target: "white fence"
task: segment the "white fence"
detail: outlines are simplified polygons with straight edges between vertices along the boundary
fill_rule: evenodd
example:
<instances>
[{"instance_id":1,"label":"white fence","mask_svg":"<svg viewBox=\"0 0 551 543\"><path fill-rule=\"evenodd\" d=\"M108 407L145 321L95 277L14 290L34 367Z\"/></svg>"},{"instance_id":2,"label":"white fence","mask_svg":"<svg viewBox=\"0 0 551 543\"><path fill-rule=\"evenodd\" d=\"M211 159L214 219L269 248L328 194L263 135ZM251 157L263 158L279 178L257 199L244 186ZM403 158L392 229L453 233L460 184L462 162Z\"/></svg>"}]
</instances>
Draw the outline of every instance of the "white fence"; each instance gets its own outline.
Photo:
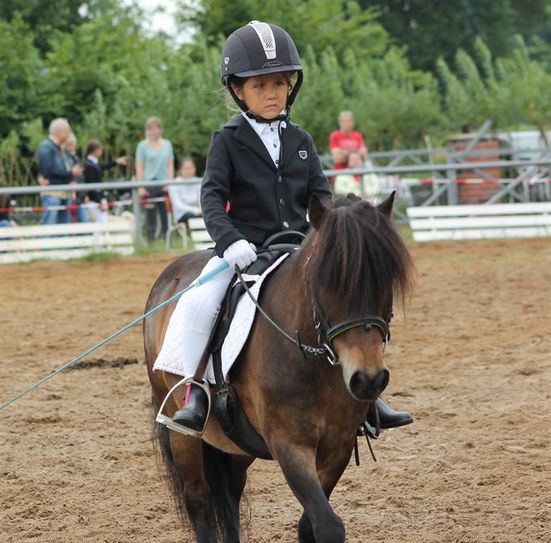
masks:
<instances>
[{"instance_id":1,"label":"white fence","mask_svg":"<svg viewBox=\"0 0 551 543\"><path fill-rule=\"evenodd\" d=\"M407 213L414 240L419 241L475 239L482 239L516 237L536 237L551 236L551 201L540 203L449 206L419 207L411 207L407 209Z\"/></svg>"},{"instance_id":2,"label":"white fence","mask_svg":"<svg viewBox=\"0 0 551 543\"><path fill-rule=\"evenodd\" d=\"M60 224L33 226L16 226L0 228L0 263L6 263L25 262L38 259L68 259L84 257L96 252L110 252L127 255L134 253L134 226L132 217L129 213L127 217L117 217L105 223L82 223Z\"/></svg>"}]
</instances>

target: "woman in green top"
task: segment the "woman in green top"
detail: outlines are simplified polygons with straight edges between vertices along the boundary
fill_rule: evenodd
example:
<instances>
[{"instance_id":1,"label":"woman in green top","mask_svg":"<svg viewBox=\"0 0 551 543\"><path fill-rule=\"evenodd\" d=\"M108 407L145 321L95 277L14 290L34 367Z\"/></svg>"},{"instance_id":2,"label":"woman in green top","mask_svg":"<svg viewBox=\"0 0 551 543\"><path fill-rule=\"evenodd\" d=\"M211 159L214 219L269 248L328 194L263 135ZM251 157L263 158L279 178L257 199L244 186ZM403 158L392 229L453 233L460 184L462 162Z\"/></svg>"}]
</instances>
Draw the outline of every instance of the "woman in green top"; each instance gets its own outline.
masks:
<instances>
[{"instance_id":1,"label":"woman in green top","mask_svg":"<svg viewBox=\"0 0 551 543\"><path fill-rule=\"evenodd\" d=\"M138 144L136 152L136 180L169 180L174 178L174 161L172 144L169 140L162 138L162 123L158 117L151 117L146 120L145 129L146 138ZM160 218L161 226L160 234L164 239L168 226L167 213L164 200L154 202L146 201L144 205L146 218L145 232L148 243L154 242L157 225L157 214ZM153 199L164 198L164 190L160 187L152 187L148 188L139 188L138 192L141 199Z\"/></svg>"}]
</instances>

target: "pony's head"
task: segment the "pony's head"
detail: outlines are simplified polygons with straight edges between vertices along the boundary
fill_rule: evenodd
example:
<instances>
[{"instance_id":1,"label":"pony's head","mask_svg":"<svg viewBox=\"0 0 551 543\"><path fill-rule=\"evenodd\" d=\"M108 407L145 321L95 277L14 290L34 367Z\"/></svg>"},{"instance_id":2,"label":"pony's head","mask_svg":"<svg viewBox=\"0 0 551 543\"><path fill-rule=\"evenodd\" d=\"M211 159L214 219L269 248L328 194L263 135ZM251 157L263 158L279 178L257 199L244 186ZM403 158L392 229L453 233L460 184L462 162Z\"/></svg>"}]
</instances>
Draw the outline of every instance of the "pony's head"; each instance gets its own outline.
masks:
<instances>
[{"instance_id":1,"label":"pony's head","mask_svg":"<svg viewBox=\"0 0 551 543\"><path fill-rule=\"evenodd\" d=\"M377 398L389 382L389 372L384 363L383 355L389 336L388 324L391 318L394 299L398 296L403 301L409 290L412 265L408 251L391 220L395 192L376 207L352 194L325 205L314 193L309 202L309 216L312 229L304 245L306 279L314 307L322 339L333 349L340 362L346 389L356 400L372 400Z\"/></svg>"}]
</instances>

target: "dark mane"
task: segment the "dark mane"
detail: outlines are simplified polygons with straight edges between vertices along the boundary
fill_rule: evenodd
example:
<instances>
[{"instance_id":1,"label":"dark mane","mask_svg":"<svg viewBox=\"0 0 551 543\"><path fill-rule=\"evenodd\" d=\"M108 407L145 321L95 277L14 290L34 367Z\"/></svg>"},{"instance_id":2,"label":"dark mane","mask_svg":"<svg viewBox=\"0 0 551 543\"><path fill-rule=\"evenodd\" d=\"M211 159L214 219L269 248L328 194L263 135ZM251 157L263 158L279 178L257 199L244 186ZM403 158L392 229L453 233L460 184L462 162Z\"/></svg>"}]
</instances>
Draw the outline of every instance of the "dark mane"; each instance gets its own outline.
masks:
<instances>
[{"instance_id":1,"label":"dark mane","mask_svg":"<svg viewBox=\"0 0 551 543\"><path fill-rule=\"evenodd\" d=\"M350 195L339 199L329 205L323 221L318 230L309 237L309 242L315 244L308 267L311 281L317 285L318 293L322 296L324 292L348 310L350 316L381 312L392 307L392 296L396 296L403 302L410 288L412 264L410 255L405 245L390 219L375 206L364 200Z\"/></svg>"}]
</instances>

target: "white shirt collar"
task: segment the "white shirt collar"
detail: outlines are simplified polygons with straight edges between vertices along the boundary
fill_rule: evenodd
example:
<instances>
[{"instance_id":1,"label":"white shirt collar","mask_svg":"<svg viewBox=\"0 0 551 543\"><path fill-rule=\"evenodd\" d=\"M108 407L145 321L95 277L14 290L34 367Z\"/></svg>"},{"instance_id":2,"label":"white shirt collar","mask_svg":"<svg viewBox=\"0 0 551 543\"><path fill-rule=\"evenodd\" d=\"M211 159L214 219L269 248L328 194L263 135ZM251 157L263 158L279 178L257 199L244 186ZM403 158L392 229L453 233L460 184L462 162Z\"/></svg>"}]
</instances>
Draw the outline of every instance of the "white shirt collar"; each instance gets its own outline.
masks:
<instances>
[{"instance_id":1,"label":"white shirt collar","mask_svg":"<svg viewBox=\"0 0 551 543\"><path fill-rule=\"evenodd\" d=\"M98 164L99 162L98 158L95 156L90 154L85 158L91 162L95 164Z\"/></svg>"},{"instance_id":2,"label":"white shirt collar","mask_svg":"<svg viewBox=\"0 0 551 543\"><path fill-rule=\"evenodd\" d=\"M247 121L256 133L262 138L262 135L271 132L270 128L279 129L280 123L284 123L281 128L286 128L286 122L278 120L271 123L260 123L251 118L247 116L245 112L241 112L241 114ZM284 113L284 111L281 112Z\"/></svg>"}]
</instances>

